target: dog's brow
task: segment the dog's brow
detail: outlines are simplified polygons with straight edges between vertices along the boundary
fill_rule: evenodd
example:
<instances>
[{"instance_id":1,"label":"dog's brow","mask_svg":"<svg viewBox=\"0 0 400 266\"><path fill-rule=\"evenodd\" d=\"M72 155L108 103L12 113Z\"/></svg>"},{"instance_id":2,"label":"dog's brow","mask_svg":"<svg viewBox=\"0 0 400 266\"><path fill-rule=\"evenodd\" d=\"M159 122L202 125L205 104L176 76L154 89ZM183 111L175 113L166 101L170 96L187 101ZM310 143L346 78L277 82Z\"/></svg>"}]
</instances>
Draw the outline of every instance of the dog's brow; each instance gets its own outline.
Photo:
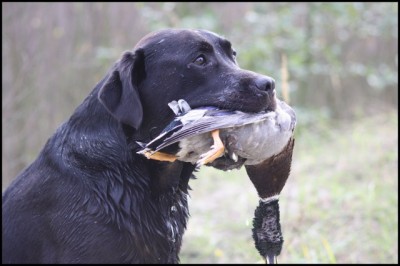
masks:
<instances>
[{"instance_id":1,"label":"dog's brow","mask_svg":"<svg viewBox=\"0 0 400 266\"><path fill-rule=\"evenodd\" d=\"M201 41L199 44L199 46L200 50L210 52L214 51L213 50L213 48L211 44L205 41Z\"/></svg>"},{"instance_id":2,"label":"dog's brow","mask_svg":"<svg viewBox=\"0 0 400 266\"><path fill-rule=\"evenodd\" d=\"M219 44L220 42L221 47L226 51L230 52L232 48L232 46L231 42L225 39L220 39Z\"/></svg>"}]
</instances>

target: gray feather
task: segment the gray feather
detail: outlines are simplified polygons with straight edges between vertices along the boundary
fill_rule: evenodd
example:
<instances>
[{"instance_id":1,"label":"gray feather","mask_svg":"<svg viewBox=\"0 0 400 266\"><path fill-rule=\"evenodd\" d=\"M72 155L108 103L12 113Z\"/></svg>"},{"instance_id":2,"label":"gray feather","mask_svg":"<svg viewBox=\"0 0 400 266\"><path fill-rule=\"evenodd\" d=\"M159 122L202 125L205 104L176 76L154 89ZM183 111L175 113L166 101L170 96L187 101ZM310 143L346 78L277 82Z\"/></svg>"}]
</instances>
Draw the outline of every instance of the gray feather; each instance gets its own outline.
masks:
<instances>
[{"instance_id":1,"label":"gray feather","mask_svg":"<svg viewBox=\"0 0 400 266\"><path fill-rule=\"evenodd\" d=\"M273 113L264 113L252 114L235 111L230 114L225 114L222 116L210 116L208 115L201 118L190 123L185 124L182 128L177 131L167 138L157 147L155 151L157 151L181 140L192 136L197 135L219 129L242 126L248 124L250 124L262 121L275 114ZM212 114L215 115L216 113Z\"/></svg>"}]
</instances>

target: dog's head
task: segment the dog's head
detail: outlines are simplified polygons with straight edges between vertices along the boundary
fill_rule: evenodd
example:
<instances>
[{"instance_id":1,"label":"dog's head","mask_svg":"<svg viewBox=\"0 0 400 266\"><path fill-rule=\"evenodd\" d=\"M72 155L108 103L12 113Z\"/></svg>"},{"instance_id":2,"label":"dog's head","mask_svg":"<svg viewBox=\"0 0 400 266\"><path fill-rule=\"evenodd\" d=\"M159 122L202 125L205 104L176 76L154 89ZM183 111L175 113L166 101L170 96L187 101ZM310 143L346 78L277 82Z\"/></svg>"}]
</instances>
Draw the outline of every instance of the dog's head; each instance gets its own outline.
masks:
<instances>
[{"instance_id":1,"label":"dog's head","mask_svg":"<svg viewBox=\"0 0 400 266\"><path fill-rule=\"evenodd\" d=\"M156 127L158 134L174 115L167 104L174 100L185 99L192 108L203 106L214 106L226 109L239 110L246 112L257 112L265 110L275 110L276 105L274 85L274 80L270 77L242 69L238 65L236 61L236 53L229 41L214 33L204 30L168 29L149 34L139 41L132 52L126 52L113 68L108 78L99 92L99 99L109 112L120 121L137 129L149 130Z\"/></svg>"}]
</instances>

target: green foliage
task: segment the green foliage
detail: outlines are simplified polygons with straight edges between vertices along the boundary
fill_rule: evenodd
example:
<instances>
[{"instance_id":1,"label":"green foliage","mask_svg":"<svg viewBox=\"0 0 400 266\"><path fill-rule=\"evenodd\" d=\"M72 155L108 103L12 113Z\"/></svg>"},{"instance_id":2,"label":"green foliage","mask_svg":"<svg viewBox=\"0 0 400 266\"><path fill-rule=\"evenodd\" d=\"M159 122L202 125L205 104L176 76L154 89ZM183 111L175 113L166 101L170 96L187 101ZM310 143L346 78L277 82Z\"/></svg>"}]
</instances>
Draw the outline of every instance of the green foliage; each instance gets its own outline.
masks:
<instances>
[{"instance_id":1,"label":"green foliage","mask_svg":"<svg viewBox=\"0 0 400 266\"><path fill-rule=\"evenodd\" d=\"M382 104L389 96L392 105L397 106L398 90L397 66L398 24L398 3L263 3L164 3L144 5L141 9L152 30L167 27L203 28L218 32L232 41L238 53L238 62L242 67L274 77L278 81L277 88L281 89L281 56L286 55L288 59L290 93L294 104L300 107L315 109L326 108L333 117L346 118L356 115L355 110L369 111L365 103L373 95L375 103ZM237 15L235 19L226 21L231 13Z\"/></svg>"}]
</instances>

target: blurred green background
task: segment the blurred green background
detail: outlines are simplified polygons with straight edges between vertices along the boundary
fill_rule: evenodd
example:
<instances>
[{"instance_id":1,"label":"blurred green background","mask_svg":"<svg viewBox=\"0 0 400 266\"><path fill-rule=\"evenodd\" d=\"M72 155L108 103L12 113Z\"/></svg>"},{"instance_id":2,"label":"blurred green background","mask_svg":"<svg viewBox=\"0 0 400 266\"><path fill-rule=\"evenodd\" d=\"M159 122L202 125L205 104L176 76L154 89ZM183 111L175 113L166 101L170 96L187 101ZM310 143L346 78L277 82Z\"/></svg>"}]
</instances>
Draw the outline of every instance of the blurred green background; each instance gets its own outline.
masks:
<instances>
[{"instance_id":1,"label":"blurred green background","mask_svg":"<svg viewBox=\"0 0 400 266\"><path fill-rule=\"evenodd\" d=\"M237 59L241 67L273 77L276 81L278 96L290 102L297 112L296 142L291 175L280 197L282 230L285 238L283 250L277 262L286 263L398 263L398 3L188 3L2 3L2 177L3 191L20 171L34 160L46 141L60 124L67 119L124 51L130 49L148 32L168 27L208 29L228 38L238 53ZM205 167L197 175L198 179L191 181L190 218L181 253L181 261L187 263L258 263L262 261L254 247L251 235L251 221L259 199L244 170L224 172Z\"/></svg>"}]
</instances>

